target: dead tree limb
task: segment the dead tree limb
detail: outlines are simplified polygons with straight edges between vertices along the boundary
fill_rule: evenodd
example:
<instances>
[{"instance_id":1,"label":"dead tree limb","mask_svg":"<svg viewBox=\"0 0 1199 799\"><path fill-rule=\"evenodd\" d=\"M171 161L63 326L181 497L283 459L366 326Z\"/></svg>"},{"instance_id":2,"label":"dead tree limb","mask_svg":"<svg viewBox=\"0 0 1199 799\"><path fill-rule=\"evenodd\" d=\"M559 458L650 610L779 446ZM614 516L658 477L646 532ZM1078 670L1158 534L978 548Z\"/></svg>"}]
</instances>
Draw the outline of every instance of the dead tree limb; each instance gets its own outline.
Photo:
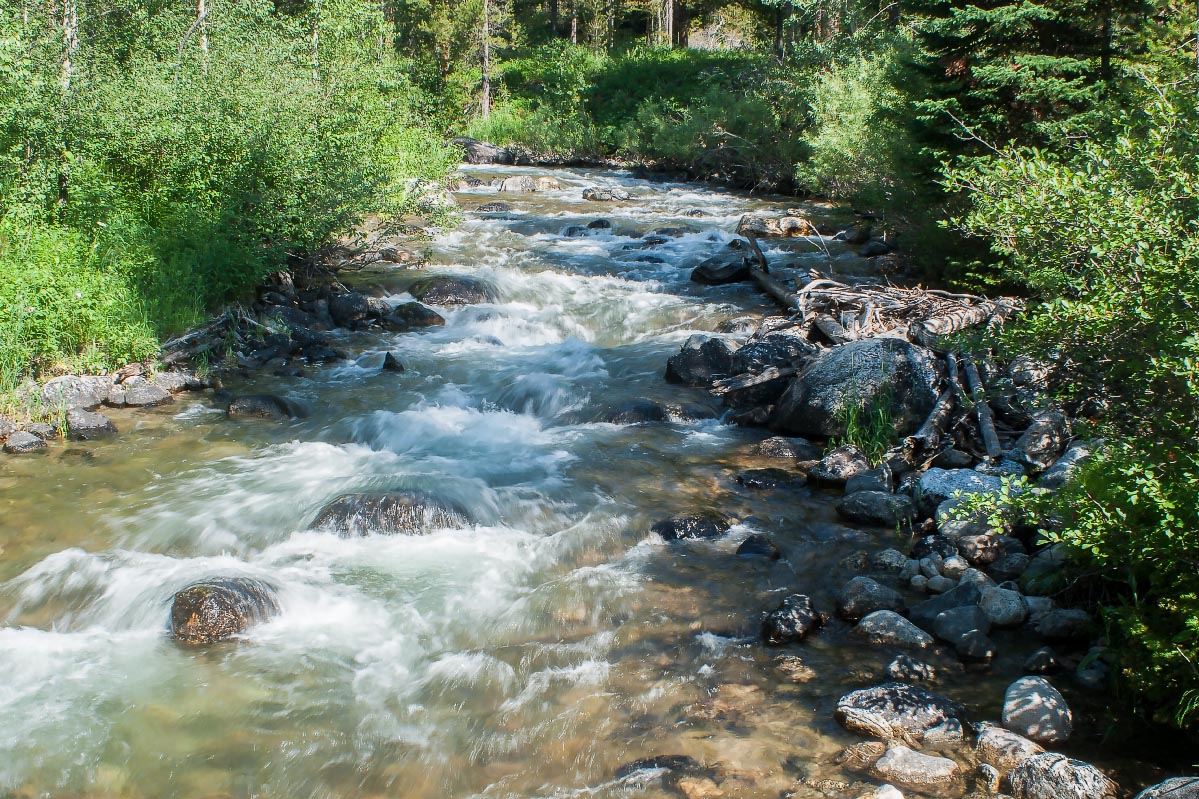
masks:
<instances>
[{"instance_id":1,"label":"dead tree limb","mask_svg":"<svg viewBox=\"0 0 1199 799\"><path fill-rule=\"evenodd\" d=\"M755 257L762 271L767 274L770 272L767 260L756 239L752 234L746 234L746 237L750 244Z\"/></svg>"},{"instance_id":2,"label":"dead tree limb","mask_svg":"<svg viewBox=\"0 0 1199 799\"><path fill-rule=\"evenodd\" d=\"M994 302L986 302L975 305L961 306L912 323L908 330L908 338L931 349L936 349L940 340L944 337L987 322L996 314L998 307Z\"/></svg>"},{"instance_id":3,"label":"dead tree limb","mask_svg":"<svg viewBox=\"0 0 1199 799\"><path fill-rule=\"evenodd\" d=\"M779 378L792 376L798 372L796 368L781 368L772 366L759 373L742 375L730 378L714 381L711 387L711 393L717 396L721 396L732 391L740 390L765 383Z\"/></svg>"},{"instance_id":4,"label":"dead tree limb","mask_svg":"<svg viewBox=\"0 0 1199 799\"><path fill-rule=\"evenodd\" d=\"M800 311L800 305L794 294L786 290L782 285L758 268L750 266L750 276L759 286L765 292L786 308L796 311Z\"/></svg>"},{"instance_id":5,"label":"dead tree limb","mask_svg":"<svg viewBox=\"0 0 1199 799\"><path fill-rule=\"evenodd\" d=\"M853 336L836 320L832 317L826 314L820 314L815 317L814 322L815 326L831 341L835 344L842 344L853 340Z\"/></svg>"},{"instance_id":6,"label":"dead tree limb","mask_svg":"<svg viewBox=\"0 0 1199 799\"><path fill-rule=\"evenodd\" d=\"M968 357L964 359L963 366L978 420L980 432L988 458L992 460L998 459L1002 452L995 426L992 412L985 395L985 388L973 359Z\"/></svg>"}]
</instances>

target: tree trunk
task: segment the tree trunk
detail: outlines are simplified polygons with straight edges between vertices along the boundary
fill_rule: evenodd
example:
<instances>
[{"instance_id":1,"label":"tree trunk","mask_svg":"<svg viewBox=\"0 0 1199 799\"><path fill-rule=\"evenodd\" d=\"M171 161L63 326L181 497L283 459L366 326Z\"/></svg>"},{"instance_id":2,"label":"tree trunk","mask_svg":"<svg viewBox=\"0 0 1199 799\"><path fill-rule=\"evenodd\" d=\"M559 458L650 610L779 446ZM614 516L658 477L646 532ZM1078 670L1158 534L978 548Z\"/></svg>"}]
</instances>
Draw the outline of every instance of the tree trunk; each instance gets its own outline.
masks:
<instances>
[{"instance_id":1,"label":"tree trunk","mask_svg":"<svg viewBox=\"0 0 1199 799\"><path fill-rule=\"evenodd\" d=\"M553 37L557 38L559 34L559 0L549 0L548 9L548 13L551 32Z\"/></svg>"},{"instance_id":2,"label":"tree trunk","mask_svg":"<svg viewBox=\"0 0 1199 799\"><path fill-rule=\"evenodd\" d=\"M202 69L204 74L208 75L208 67L209 45L206 30L206 25L207 7L206 0L198 0L197 5L197 22L199 30L199 38L202 60Z\"/></svg>"},{"instance_id":3,"label":"tree trunk","mask_svg":"<svg viewBox=\"0 0 1199 799\"><path fill-rule=\"evenodd\" d=\"M774 48L777 57L782 58L784 54L783 51L783 22L784 18L782 8L777 6L775 9L775 25Z\"/></svg>"},{"instance_id":4,"label":"tree trunk","mask_svg":"<svg viewBox=\"0 0 1199 799\"><path fill-rule=\"evenodd\" d=\"M77 6L75 0L64 0L62 21L63 41L63 57L60 76L62 92L64 100L69 92L74 70L73 57L78 47L78 25Z\"/></svg>"},{"instance_id":5,"label":"tree trunk","mask_svg":"<svg viewBox=\"0 0 1199 799\"><path fill-rule=\"evenodd\" d=\"M313 81L319 84L320 80L319 37L319 28L321 12L320 0L315 0L313 8L311 40L312 56L312 73Z\"/></svg>"},{"instance_id":6,"label":"tree trunk","mask_svg":"<svg viewBox=\"0 0 1199 799\"><path fill-rule=\"evenodd\" d=\"M675 42L675 0L664 0L663 13L663 26L664 38L669 47L673 47Z\"/></svg>"},{"instance_id":7,"label":"tree trunk","mask_svg":"<svg viewBox=\"0 0 1199 799\"><path fill-rule=\"evenodd\" d=\"M491 105L490 66L490 39L489 0L483 0L482 15L482 41L481 56L482 94L480 104L480 114L483 119L489 118Z\"/></svg>"},{"instance_id":8,"label":"tree trunk","mask_svg":"<svg viewBox=\"0 0 1199 799\"><path fill-rule=\"evenodd\" d=\"M571 11L571 43L577 45L578 43L578 19L577 0L571 0L570 13Z\"/></svg>"}]
</instances>

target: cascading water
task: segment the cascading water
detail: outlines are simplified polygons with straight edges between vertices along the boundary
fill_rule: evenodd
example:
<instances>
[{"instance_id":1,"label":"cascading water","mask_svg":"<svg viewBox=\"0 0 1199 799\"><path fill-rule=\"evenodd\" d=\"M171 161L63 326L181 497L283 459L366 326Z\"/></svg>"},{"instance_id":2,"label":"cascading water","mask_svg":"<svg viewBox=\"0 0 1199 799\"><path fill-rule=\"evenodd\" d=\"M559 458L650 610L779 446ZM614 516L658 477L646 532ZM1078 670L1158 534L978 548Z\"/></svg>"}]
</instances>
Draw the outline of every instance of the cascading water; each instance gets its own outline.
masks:
<instances>
[{"instance_id":1,"label":"cascading water","mask_svg":"<svg viewBox=\"0 0 1199 799\"><path fill-rule=\"evenodd\" d=\"M501 197L513 212L477 215L431 243L425 272L373 271L353 278L399 301L412 281L426 273L470 274L495 284L499 301L444 311L446 326L412 333L341 332L336 343L355 357L298 379L255 377L247 390L280 393L309 409L307 418L287 424L230 421L203 396L160 409L114 413L123 435L105 442L72 445L46 457L7 461L0 482L0 580L0 794L125 797L537 797L659 795L670 790L641 772L617 778L620 765L653 755L686 755L718 771L724 795L777 796L803 774L854 780L831 756L854 739L831 721L831 704L876 656L834 631L807 644L803 660L819 677L807 684L788 681L756 639L757 615L797 588L828 600L839 559L878 539L838 524L820 493L801 487L754 494L730 479L739 468L765 464L745 454L764 435L707 419L624 426L599 422L611 408L645 397L719 411L704 392L667 385L661 378L666 359L688 335L746 312L773 310L747 286L706 288L687 280L692 267L727 244L738 217L763 201L683 185L644 183L618 173L555 172L563 190ZM277 589L281 613L236 641L199 649L181 647L165 634L170 597L193 580L215 576L258 577ZM425 535L344 538L307 529L320 508L340 493L425 489L467 508L475 524ZM743 520L720 541L666 544L647 530L658 518L715 507ZM750 532L770 532L786 558L777 562L734 557L736 547ZM582 201L581 189L593 185L624 185L637 201L609 204ZM676 227L661 246L636 250L640 234ZM493 189L462 196L466 207L497 199ZM386 351L406 365L401 374L379 371ZM613 227L563 235L603 216ZM966 693L978 679L950 674Z\"/></svg>"}]
</instances>

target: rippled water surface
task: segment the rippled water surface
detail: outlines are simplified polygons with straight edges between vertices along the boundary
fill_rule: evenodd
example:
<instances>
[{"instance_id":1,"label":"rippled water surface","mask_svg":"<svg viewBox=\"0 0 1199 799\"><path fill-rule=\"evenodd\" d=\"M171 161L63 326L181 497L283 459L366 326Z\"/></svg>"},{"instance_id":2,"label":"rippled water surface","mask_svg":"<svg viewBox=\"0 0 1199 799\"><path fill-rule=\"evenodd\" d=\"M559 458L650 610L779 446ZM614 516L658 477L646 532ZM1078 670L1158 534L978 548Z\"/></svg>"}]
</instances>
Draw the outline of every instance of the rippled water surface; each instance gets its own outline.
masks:
<instances>
[{"instance_id":1,"label":"rippled water surface","mask_svg":"<svg viewBox=\"0 0 1199 799\"><path fill-rule=\"evenodd\" d=\"M429 244L429 272L468 273L495 283L499 302L447 311L447 326L409 334L340 333L335 343L355 357L298 379L253 378L231 389L284 394L311 409L308 418L284 425L227 420L209 395L183 395L166 408L112 412L122 435L104 442L58 445L45 457L7 458L0 469L0 794L111 797L610 797L667 795L667 788L641 777L615 779L619 765L652 755L685 754L709 766L726 796L777 796L806 775L850 782L863 777L837 766L833 755L856 740L836 727L830 710L847 686L861 686L892 655L855 646L837 624L799 651L817 676L807 683L791 681L755 639L759 614L798 589L826 604L846 575L837 564L856 550L882 548L895 534L847 529L829 510L829 498L804 487L752 493L731 480L740 468L773 465L747 455L764 433L707 421L618 426L595 421L619 403L646 397L715 408L704 392L668 385L661 379L666 359L688 335L744 314L774 311L749 287L704 288L688 281L691 268L726 244L741 212L784 204L681 185L643 183L615 173L558 172L562 191L497 196L492 188L459 196L467 209L499 198L515 206L510 214L478 215ZM236 641L202 650L180 648L163 633L171 594L197 578L229 575L261 577L278 587L282 614ZM305 530L321 506L343 492L422 487L469 507L478 525L424 536L344 538ZM665 515L717 507L742 521L720 541L666 545L647 529ZM945 686L994 716L1003 687L950 671ZM417 273L395 269L349 277L399 302ZM736 546L751 532L768 532L786 556L777 563L735 557ZM581 188L620 183L637 197L631 203L584 203ZM802 242L793 247L800 264L838 256L837 244ZM639 234L681 226L665 246L624 250ZM614 228L584 237L563 237L563 228L605 217ZM400 375L378 369L387 350L407 365Z\"/></svg>"}]
</instances>

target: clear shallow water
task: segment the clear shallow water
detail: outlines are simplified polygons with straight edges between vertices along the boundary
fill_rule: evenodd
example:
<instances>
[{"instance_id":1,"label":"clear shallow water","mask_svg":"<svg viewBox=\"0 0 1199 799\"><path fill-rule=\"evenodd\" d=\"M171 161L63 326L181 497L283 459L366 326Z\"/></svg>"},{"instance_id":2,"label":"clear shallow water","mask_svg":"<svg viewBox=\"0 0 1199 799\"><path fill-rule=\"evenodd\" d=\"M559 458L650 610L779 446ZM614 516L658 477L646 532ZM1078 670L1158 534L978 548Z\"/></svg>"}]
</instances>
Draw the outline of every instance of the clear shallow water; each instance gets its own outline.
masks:
<instances>
[{"instance_id":1,"label":"clear shallow water","mask_svg":"<svg viewBox=\"0 0 1199 799\"><path fill-rule=\"evenodd\" d=\"M703 288L687 280L692 267L724 245L742 212L778 204L684 185L642 183L614 173L555 171L562 192L499 195L487 188L459 196L467 209L498 198L516 207L511 214L478 216L431 243L428 272L468 273L494 282L500 301L446 312L447 326L411 334L343 333L336 343L356 356L298 381L259 376L231 389L278 392L304 404L312 414L290 425L231 422L203 395L182 395L173 407L112 414L123 434L109 441L55 446L47 457L4 459L0 477L0 795L134 797L620 797L669 795L651 780L614 778L619 765L653 755L686 754L712 767L726 796L778 796L802 775L846 781L862 778L835 763L836 752L857 739L838 730L830 714L838 695L868 682L894 654L855 646L837 623L798 653L818 676L806 684L789 681L755 639L758 614L795 590L811 593L824 608L849 574L836 564L856 550L887 546L891 532L846 529L830 511L829 498L804 487L752 493L731 480L740 468L774 465L746 454L765 434L706 421L620 427L595 421L610 407L643 397L715 408L706 394L663 382L665 360L687 336L748 312L773 312L750 288ZM179 648L164 633L171 594L191 582L211 576L255 576L277 586L282 614L236 641L201 650ZM422 487L469 507L478 525L424 536L342 539L305 529L322 505L343 492ZM721 541L666 545L647 531L658 518L713 507L743 520ZM1025 654L1017 648L989 679L950 670L941 688L995 716L1009 672ZM400 302L419 272L367 271L346 279ZM778 564L737 558L733 551L750 532L768 532L786 555ZM620 183L639 197L636 203L584 203L582 187ZM832 242L794 242L794 260L807 266L844 255ZM660 248L624 250L638 235L665 227L687 228ZM614 229L567 239L562 229L604 217ZM408 367L401 375L378 371L388 350ZM483 178L528 170L467 169Z\"/></svg>"}]
</instances>

